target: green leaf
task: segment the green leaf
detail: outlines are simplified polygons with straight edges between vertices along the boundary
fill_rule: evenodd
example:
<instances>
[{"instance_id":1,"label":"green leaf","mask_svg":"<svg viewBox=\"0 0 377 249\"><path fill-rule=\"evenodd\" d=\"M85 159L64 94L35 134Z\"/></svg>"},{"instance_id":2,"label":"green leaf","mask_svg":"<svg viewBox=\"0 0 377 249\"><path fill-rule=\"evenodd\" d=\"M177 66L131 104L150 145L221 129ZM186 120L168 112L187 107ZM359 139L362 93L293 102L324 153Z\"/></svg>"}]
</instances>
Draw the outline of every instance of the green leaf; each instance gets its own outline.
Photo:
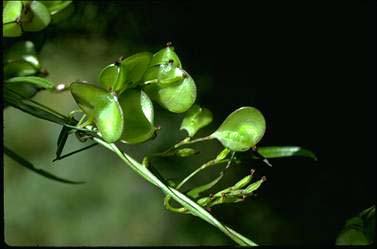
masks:
<instances>
[{"instance_id":1,"label":"green leaf","mask_svg":"<svg viewBox=\"0 0 377 249\"><path fill-rule=\"evenodd\" d=\"M22 35L22 30L19 24L15 23L8 23L3 25L3 36L6 37L18 37Z\"/></svg>"},{"instance_id":2,"label":"green leaf","mask_svg":"<svg viewBox=\"0 0 377 249\"><path fill-rule=\"evenodd\" d=\"M69 135L69 133L71 130L71 128L64 126L63 126L58 138L57 143L56 158L60 158L61 154L63 150Z\"/></svg>"},{"instance_id":3,"label":"green leaf","mask_svg":"<svg viewBox=\"0 0 377 249\"><path fill-rule=\"evenodd\" d=\"M126 76L126 80L125 85L122 90L122 91L130 87L133 87L137 85L137 83L141 81L147 69L152 57L152 54L148 52L141 52L128 57L121 61L120 65L124 69Z\"/></svg>"},{"instance_id":4,"label":"green leaf","mask_svg":"<svg viewBox=\"0 0 377 249\"><path fill-rule=\"evenodd\" d=\"M123 121L123 113L119 103L117 97L106 91L102 89L95 86L83 83L75 82L70 85L72 95L76 102L79 106L87 115L89 120L93 120L104 140L110 143L118 141L122 137L124 119Z\"/></svg>"},{"instance_id":5,"label":"green leaf","mask_svg":"<svg viewBox=\"0 0 377 249\"><path fill-rule=\"evenodd\" d=\"M24 9L25 7L25 11L24 11L22 16L21 17L21 24L24 31L39 31L47 27L51 20L51 18L48 10L46 6L38 1L33 1L29 4L25 4Z\"/></svg>"},{"instance_id":6,"label":"green leaf","mask_svg":"<svg viewBox=\"0 0 377 249\"><path fill-rule=\"evenodd\" d=\"M32 115L36 117L56 123L61 125L65 125L70 124L68 120L57 115L47 110L42 109L39 107L27 103L24 96L19 95L19 94L8 87L4 87L4 97L5 103L6 103L16 108Z\"/></svg>"},{"instance_id":7,"label":"green leaf","mask_svg":"<svg viewBox=\"0 0 377 249\"><path fill-rule=\"evenodd\" d=\"M125 82L125 78L126 76L124 71L122 67L116 63L114 63L107 66L103 69L101 71L99 75L99 82L103 85L106 90L111 91L119 92L124 86Z\"/></svg>"},{"instance_id":8,"label":"green leaf","mask_svg":"<svg viewBox=\"0 0 377 249\"><path fill-rule=\"evenodd\" d=\"M4 149L4 153L17 162L22 166L40 175L52 180L64 183L73 184L82 184L86 182L81 182L68 180L58 177L52 174L41 169L36 168L29 162L25 159L20 156L5 146L2 148Z\"/></svg>"},{"instance_id":9,"label":"green leaf","mask_svg":"<svg viewBox=\"0 0 377 249\"><path fill-rule=\"evenodd\" d=\"M266 126L265 120L261 112L257 109L253 107L241 107L230 114L220 126L210 137L215 138L221 142L224 147L228 148L233 151L244 151L248 150L256 145L260 141L263 136L265 132Z\"/></svg>"},{"instance_id":10,"label":"green leaf","mask_svg":"<svg viewBox=\"0 0 377 249\"><path fill-rule=\"evenodd\" d=\"M180 60L178 56L174 51L174 47L172 47L170 43L168 43L166 48L162 49L153 55L152 59L150 63L150 67L158 65L165 64L169 63L169 61L173 61L173 66L181 68L182 66Z\"/></svg>"},{"instance_id":11,"label":"green leaf","mask_svg":"<svg viewBox=\"0 0 377 249\"><path fill-rule=\"evenodd\" d=\"M44 78L33 76L28 76L24 77L16 77L6 80L6 84L19 84L28 83L38 87L39 88L50 89L54 88L54 84L50 81Z\"/></svg>"},{"instance_id":12,"label":"green leaf","mask_svg":"<svg viewBox=\"0 0 377 249\"><path fill-rule=\"evenodd\" d=\"M5 5L4 9L3 10L3 20L2 18L3 25L7 23L14 22L20 17L22 9L22 2L20 1L8 1Z\"/></svg>"},{"instance_id":13,"label":"green leaf","mask_svg":"<svg viewBox=\"0 0 377 249\"><path fill-rule=\"evenodd\" d=\"M144 142L154 136L156 128L153 126L154 112L152 101L150 99L143 91L135 89L129 89L120 95L119 100L120 105L123 111L124 119L124 128L121 141L127 143L132 144Z\"/></svg>"},{"instance_id":14,"label":"green leaf","mask_svg":"<svg viewBox=\"0 0 377 249\"><path fill-rule=\"evenodd\" d=\"M212 114L207 108L203 108L196 104L195 104L188 110L181 124L180 129L181 130L186 130L189 136L192 137L197 133L197 131L212 122L213 118Z\"/></svg>"},{"instance_id":15,"label":"green leaf","mask_svg":"<svg viewBox=\"0 0 377 249\"><path fill-rule=\"evenodd\" d=\"M311 159L317 160L316 156L312 151L302 148L298 146L269 146L267 147L258 147L257 149L258 153L259 153L266 158L271 158L290 157L297 156L304 157L313 158Z\"/></svg>"},{"instance_id":16,"label":"green leaf","mask_svg":"<svg viewBox=\"0 0 377 249\"><path fill-rule=\"evenodd\" d=\"M196 99L196 88L194 80L187 74L186 78L182 81L177 83L171 84L166 87L160 87L156 84L152 84L148 85L143 88L150 98L160 104L164 108L174 113L181 113L187 111L194 103Z\"/></svg>"},{"instance_id":17,"label":"green leaf","mask_svg":"<svg viewBox=\"0 0 377 249\"><path fill-rule=\"evenodd\" d=\"M217 178L212 181L208 183L194 188L188 192L187 193L186 195L194 199L198 198L202 192L209 190L211 188L219 182L223 176L223 173L221 173Z\"/></svg>"},{"instance_id":18,"label":"green leaf","mask_svg":"<svg viewBox=\"0 0 377 249\"><path fill-rule=\"evenodd\" d=\"M374 243L376 235L375 234L376 219L375 216L375 204L373 206L360 212L358 215L347 220L346 223L339 234L336 240L336 245L368 245Z\"/></svg>"}]
</instances>

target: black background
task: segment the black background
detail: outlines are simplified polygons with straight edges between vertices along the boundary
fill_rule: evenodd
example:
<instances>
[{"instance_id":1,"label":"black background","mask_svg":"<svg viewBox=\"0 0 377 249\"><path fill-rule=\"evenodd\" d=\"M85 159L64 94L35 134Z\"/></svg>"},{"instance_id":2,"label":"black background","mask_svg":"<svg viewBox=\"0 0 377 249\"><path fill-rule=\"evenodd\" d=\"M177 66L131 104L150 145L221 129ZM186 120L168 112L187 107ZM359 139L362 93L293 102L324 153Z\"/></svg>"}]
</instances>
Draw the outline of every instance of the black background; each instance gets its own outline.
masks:
<instances>
[{"instance_id":1,"label":"black background","mask_svg":"<svg viewBox=\"0 0 377 249\"><path fill-rule=\"evenodd\" d=\"M199 100L214 112L217 120L222 120L232 111L242 105L252 105L258 107L266 116L268 129L262 145L300 145L314 151L319 159L318 163L299 159L291 160L276 160L272 169L263 168L270 180L262 195L279 211L302 226L302 236L309 240L331 243L346 218L375 203L376 187L376 130L375 44L370 36L374 34L375 42L375 28L368 33L368 10L373 12L364 1L289 2L285 1L267 2L242 1L200 2L185 1L178 3L153 2L140 9L146 16L146 27L141 35L145 41L158 44L162 41L173 41L189 72L206 72L214 78L213 90Z\"/></svg>"}]
</instances>

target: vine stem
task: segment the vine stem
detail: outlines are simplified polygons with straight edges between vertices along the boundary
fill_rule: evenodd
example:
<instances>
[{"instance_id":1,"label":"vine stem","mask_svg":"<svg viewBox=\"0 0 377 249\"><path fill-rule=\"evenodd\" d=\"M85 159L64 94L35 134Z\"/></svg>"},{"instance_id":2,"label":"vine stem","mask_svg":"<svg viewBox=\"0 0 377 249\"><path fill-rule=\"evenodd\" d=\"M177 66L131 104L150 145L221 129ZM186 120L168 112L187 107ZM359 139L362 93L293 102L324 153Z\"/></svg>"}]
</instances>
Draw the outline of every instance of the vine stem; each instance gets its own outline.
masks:
<instances>
[{"instance_id":1,"label":"vine stem","mask_svg":"<svg viewBox=\"0 0 377 249\"><path fill-rule=\"evenodd\" d=\"M116 145L112 143L108 143L99 138L94 137L93 139L99 144L113 152L125 163L133 170L149 182L161 189L163 193L170 196L184 207L190 211L193 215L198 217L202 219L220 230L238 244L242 246L256 246L258 245L249 239L221 223L206 210L179 191L173 188L166 185L153 174L146 167L135 160L127 154L121 151Z\"/></svg>"}]
</instances>

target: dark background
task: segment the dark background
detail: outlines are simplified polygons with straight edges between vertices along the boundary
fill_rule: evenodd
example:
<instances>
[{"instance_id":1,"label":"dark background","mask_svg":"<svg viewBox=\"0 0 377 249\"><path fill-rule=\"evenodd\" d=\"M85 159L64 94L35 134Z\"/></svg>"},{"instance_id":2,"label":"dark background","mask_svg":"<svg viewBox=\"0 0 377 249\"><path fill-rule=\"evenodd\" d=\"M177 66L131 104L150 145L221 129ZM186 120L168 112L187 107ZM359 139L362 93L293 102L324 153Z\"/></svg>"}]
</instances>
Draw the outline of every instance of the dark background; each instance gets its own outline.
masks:
<instances>
[{"instance_id":1,"label":"dark background","mask_svg":"<svg viewBox=\"0 0 377 249\"><path fill-rule=\"evenodd\" d=\"M269 168L261 164L256 164L258 175L266 175L268 180L257 197L274 210L274 217L264 217L260 224L276 219L283 219L280 232L275 230L271 240L263 241L263 233L269 233L268 226L263 226L259 229L249 230L243 214L261 209L250 207L250 202L214 210L215 215L237 230L245 231L246 235L259 238L260 244L332 244L346 219L375 203L376 190L376 140L375 29L368 32L368 6L366 1L289 2L285 1L268 2L240 1L167 1L139 1L125 2L77 2L75 18L55 30L51 29L49 35L56 36L69 30L70 34L87 33L119 41L123 39L139 44L133 51L137 53L142 46L157 51L168 41L172 42L185 68L195 79L205 79L203 84L197 80L199 103L209 108L214 114L216 123L220 123L227 115L238 107L248 105L255 106L263 112L267 121L267 131L260 145L298 145L315 152L319 160L315 162L304 158L278 159L272 161L273 167ZM90 5L93 10L90 14L86 9Z\"/></svg>"}]
</instances>

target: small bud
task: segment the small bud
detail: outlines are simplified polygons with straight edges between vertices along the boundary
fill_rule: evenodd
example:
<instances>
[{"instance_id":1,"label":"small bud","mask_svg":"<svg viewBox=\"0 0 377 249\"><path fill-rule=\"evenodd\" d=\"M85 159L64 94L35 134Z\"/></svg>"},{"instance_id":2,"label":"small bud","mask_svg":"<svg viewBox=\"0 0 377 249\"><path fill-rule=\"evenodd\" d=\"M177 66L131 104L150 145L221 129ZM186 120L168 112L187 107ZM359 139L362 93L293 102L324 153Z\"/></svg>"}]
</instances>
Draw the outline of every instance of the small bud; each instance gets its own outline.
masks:
<instances>
[{"instance_id":1,"label":"small bud","mask_svg":"<svg viewBox=\"0 0 377 249\"><path fill-rule=\"evenodd\" d=\"M181 157L188 157L199 153L200 152L191 148L185 148L183 149L177 150L175 154L176 156Z\"/></svg>"}]
</instances>

